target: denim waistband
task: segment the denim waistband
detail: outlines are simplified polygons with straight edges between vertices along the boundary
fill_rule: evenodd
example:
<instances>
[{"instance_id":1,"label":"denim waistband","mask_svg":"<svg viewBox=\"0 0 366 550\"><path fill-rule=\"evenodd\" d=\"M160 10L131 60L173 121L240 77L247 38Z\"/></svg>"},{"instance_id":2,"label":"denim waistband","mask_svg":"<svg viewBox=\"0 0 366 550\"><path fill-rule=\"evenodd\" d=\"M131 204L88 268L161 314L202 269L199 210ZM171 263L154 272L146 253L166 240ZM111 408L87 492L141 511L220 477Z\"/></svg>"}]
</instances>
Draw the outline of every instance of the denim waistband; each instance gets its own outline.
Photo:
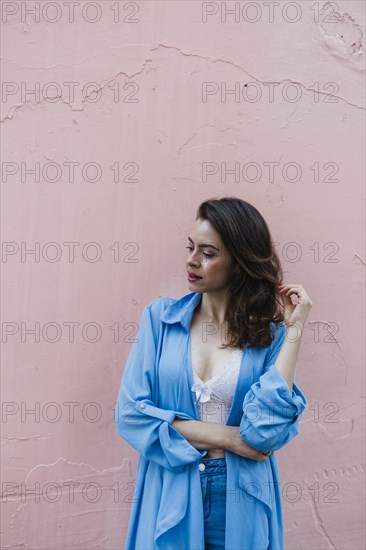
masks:
<instances>
[{"instance_id":1,"label":"denim waistband","mask_svg":"<svg viewBox=\"0 0 366 550\"><path fill-rule=\"evenodd\" d=\"M210 470L210 472L216 471L218 472L227 470L226 469L226 457L220 457L218 458L201 458L199 462L205 465L205 469L200 473L207 473L207 470Z\"/></svg>"}]
</instances>

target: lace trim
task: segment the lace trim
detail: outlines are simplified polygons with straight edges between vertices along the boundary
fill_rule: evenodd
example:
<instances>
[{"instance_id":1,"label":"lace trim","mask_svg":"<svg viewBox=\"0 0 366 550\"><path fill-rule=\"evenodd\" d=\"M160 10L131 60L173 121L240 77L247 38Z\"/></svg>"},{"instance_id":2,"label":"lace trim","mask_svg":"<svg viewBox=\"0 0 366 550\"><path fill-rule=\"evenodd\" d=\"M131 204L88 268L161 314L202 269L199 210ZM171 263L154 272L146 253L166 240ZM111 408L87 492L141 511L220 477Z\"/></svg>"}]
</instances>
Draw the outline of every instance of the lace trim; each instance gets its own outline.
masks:
<instances>
[{"instance_id":1,"label":"lace trim","mask_svg":"<svg viewBox=\"0 0 366 550\"><path fill-rule=\"evenodd\" d=\"M215 389L211 386L214 386L221 389L225 399L229 402L230 397L235 390L241 362L242 352L244 350L235 349L232 354L229 360L221 371L217 375L205 382L204 383L193 369L193 373L196 380L191 389L191 390L196 392L196 402L205 403L210 400L212 395L212 400L215 401ZM228 369L231 369L232 379L227 379L218 384L217 385L218 380L224 376ZM236 369L233 368L233 365L237 360ZM216 394L217 398L222 401L222 399Z\"/></svg>"}]
</instances>

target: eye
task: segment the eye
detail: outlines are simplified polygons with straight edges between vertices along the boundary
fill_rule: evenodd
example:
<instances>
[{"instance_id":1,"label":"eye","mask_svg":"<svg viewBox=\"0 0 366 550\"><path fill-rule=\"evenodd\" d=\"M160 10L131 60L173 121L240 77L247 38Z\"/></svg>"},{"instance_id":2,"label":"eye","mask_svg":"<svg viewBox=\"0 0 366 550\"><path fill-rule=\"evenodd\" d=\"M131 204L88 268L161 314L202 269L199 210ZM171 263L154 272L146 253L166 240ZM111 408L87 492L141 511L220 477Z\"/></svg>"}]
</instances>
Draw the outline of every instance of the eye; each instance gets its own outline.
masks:
<instances>
[{"instance_id":1,"label":"eye","mask_svg":"<svg viewBox=\"0 0 366 550\"><path fill-rule=\"evenodd\" d=\"M214 255L205 253L201 253L207 258L211 258L215 256ZM192 247L188 246L186 248L190 250L192 250Z\"/></svg>"}]
</instances>

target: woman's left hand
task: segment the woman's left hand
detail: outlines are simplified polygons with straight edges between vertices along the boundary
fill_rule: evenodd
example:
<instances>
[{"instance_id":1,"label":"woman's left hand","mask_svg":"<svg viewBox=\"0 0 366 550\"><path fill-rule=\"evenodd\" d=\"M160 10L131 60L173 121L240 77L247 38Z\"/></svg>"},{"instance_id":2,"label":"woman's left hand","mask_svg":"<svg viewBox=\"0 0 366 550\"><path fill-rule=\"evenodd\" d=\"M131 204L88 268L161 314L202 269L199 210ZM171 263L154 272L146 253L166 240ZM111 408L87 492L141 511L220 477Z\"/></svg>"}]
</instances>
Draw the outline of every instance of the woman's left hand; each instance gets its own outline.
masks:
<instances>
[{"instance_id":1,"label":"woman's left hand","mask_svg":"<svg viewBox=\"0 0 366 550\"><path fill-rule=\"evenodd\" d=\"M280 292L284 299L284 321L287 327L299 323L304 326L307 317L313 304L302 285L290 284L283 284L278 286ZM294 293L298 299L298 303L293 304L290 297Z\"/></svg>"}]
</instances>

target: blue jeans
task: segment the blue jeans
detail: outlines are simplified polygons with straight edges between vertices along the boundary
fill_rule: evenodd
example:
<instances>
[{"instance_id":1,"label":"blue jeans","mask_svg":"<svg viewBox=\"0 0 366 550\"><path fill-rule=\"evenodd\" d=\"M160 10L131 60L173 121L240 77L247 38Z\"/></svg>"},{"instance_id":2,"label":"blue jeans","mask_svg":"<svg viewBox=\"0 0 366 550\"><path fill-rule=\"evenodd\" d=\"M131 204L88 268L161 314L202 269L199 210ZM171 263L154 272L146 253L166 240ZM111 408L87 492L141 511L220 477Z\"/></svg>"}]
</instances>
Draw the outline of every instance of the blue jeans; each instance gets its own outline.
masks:
<instances>
[{"instance_id":1,"label":"blue jeans","mask_svg":"<svg viewBox=\"0 0 366 550\"><path fill-rule=\"evenodd\" d=\"M226 457L220 458L204 458L200 459L199 464L204 515L204 528L205 550L225 550L225 534L226 512Z\"/></svg>"}]
</instances>

